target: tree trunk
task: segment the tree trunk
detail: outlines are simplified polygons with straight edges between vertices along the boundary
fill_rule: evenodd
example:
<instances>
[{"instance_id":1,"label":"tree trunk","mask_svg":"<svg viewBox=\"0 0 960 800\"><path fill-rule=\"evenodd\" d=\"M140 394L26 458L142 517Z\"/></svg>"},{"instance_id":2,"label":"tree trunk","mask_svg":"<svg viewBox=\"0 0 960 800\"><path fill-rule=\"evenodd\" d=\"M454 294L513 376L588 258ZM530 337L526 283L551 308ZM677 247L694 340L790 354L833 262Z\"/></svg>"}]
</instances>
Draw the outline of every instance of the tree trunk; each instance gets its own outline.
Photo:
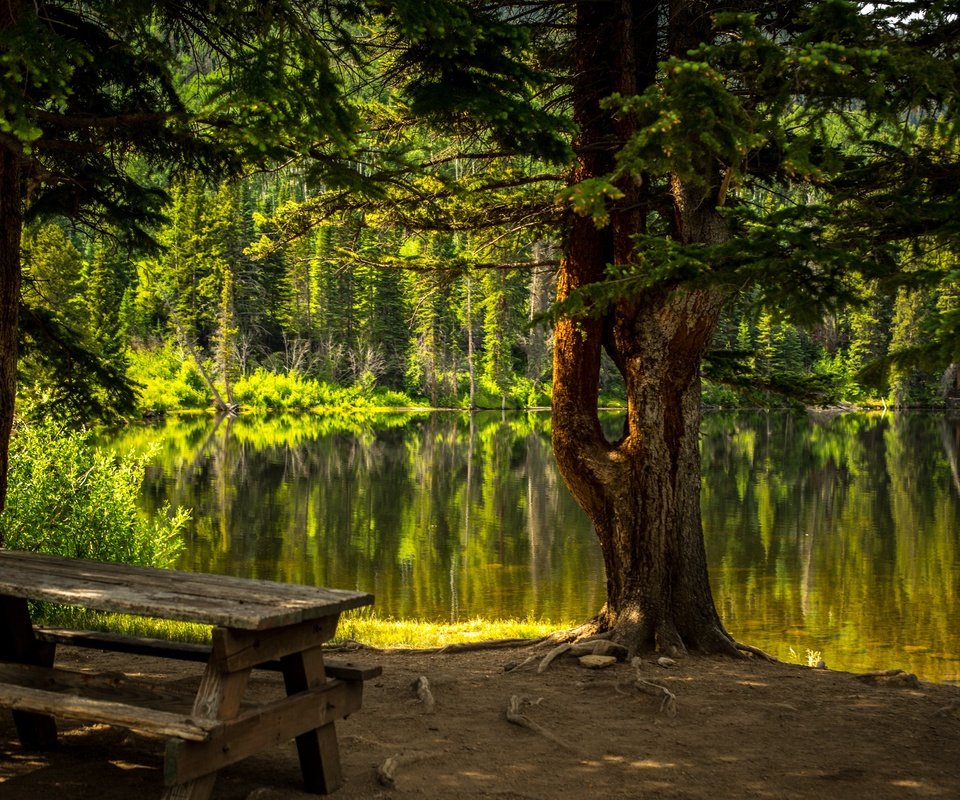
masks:
<instances>
[{"instance_id":1,"label":"tree trunk","mask_svg":"<svg viewBox=\"0 0 960 800\"><path fill-rule=\"evenodd\" d=\"M709 586L700 513L700 366L725 300L723 291L660 287L620 301L601 316L562 320L556 325L554 345L553 439L558 465L573 494L595 525L606 567L607 601L593 624L635 651L657 648L670 654L689 650L736 653L735 643L722 627ZM658 3L623 2L578 6L577 32L579 60L573 98L575 119L579 127L577 181L611 172L617 145L629 137L629 120L619 119L602 108L599 101L613 93L635 94L654 78L658 21L665 19ZM589 218L570 216L565 254L558 277L558 298L562 300L573 290L604 280L606 265L633 259L633 236L644 231L646 212L643 182L624 180L619 187L625 196L611 211L609 225L599 230ZM709 197L716 178L708 174L704 189L673 181L674 237L682 241L720 242L727 232ZM597 412L601 350L606 348L624 379L628 405L623 437L609 443L602 433ZM683 3L670 3L670 24L683 23Z\"/></svg>"},{"instance_id":2,"label":"tree trunk","mask_svg":"<svg viewBox=\"0 0 960 800\"><path fill-rule=\"evenodd\" d=\"M13 424L16 389L17 365L18 322L21 276L20 249L22 226L22 163L19 154L0 143L0 511L4 509L6 499L9 453L9 442ZM0 530L0 547L4 544Z\"/></svg>"}]
</instances>

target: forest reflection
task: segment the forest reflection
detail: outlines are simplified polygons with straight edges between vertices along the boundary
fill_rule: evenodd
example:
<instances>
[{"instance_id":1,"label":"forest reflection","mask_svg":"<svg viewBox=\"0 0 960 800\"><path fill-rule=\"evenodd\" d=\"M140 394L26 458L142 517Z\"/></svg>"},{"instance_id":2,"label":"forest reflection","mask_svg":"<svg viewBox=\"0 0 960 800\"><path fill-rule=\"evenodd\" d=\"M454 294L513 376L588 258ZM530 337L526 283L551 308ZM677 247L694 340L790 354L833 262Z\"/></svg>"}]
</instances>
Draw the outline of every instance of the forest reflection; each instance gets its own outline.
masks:
<instances>
[{"instance_id":1,"label":"forest reflection","mask_svg":"<svg viewBox=\"0 0 960 800\"><path fill-rule=\"evenodd\" d=\"M157 427L129 428L109 443L118 449L154 445L158 450L144 486L143 504L149 510L168 502L194 509L182 562L183 568L372 591L380 615L447 621L482 616L579 621L598 610L604 598L603 565L590 525L565 488L551 457L549 413L436 412L353 417L290 416L172 419ZM819 651L830 667L857 671L901 666L929 680L960 681L960 421L935 414L811 414L712 411L703 421L703 521L715 598L728 628L739 638L785 659L806 660L807 651ZM613 436L622 422L613 413L606 422Z\"/></svg>"}]
</instances>

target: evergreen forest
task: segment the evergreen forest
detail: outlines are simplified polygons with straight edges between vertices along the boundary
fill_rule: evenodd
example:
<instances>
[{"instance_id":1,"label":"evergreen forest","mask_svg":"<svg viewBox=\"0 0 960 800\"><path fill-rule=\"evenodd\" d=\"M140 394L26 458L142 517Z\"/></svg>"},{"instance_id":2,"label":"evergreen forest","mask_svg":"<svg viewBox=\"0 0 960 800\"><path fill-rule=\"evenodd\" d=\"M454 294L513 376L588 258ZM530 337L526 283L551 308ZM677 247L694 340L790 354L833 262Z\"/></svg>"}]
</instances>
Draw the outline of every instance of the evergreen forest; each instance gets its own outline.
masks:
<instances>
[{"instance_id":1,"label":"evergreen forest","mask_svg":"<svg viewBox=\"0 0 960 800\"><path fill-rule=\"evenodd\" d=\"M18 414L37 418L54 417L84 423L195 409L301 409L420 405L461 408L549 407L552 393L552 323L561 312L554 304L569 205L600 220L588 190L570 195L572 158L548 138L575 129L558 51L571 47L563 14L536 3L499 6L502 23L525 32L513 49L524 61L514 74L482 64L473 73L477 97L522 89L552 128L520 109L496 109L512 136L537 139L512 150L473 121L438 127L429 114L439 84L413 73L408 52L397 50L384 17L341 12L325 78L335 84L344 119L325 125L333 144L304 158L287 152L222 168L161 169L133 149L122 170L154 195L154 213L139 221L137 237L104 214L92 224L53 207L28 215L23 234ZM759 281L745 280L725 306L705 358L702 401L710 406L767 406L793 403L943 406L958 391L951 347L927 348L952 321L958 306L956 249L939 241L932 245L897 244L885 250L901 280L850 276L829 303L817 296L798 312L796 296L777 297L775 267ZM903 148L905 138L937 145L923 158L955 158L956 144L946 126L952 110L942 109L934 119L908 115L900 128L847 99L846 116L822 109L805 121L802 96L789 114L812 131L788 157L807 180L770 180L763 186L743 182L737 201L774 221L783 214L785 239L797 233L786 212L819 214L831 170L844 148ZM191 42L169 35L174 81L198 97L215 90L216 66L204 73L190 54ZM933 2L927 18L904 17L888 7L873 22L915 36L932 36L935 15L956 22L949 9ZM621 375L608 358L600 368L600 404L617 405L626 399ZM867 56L848 30L849 54L835 42L836 63L808 80L848 80L843 64ZM838 43L854 4L826 3L808 25L835 26ZM436 25L469 25L454 4L437 4L445 9ZM844 140L829 157L810 150ZM743 19L713 20L732 29L749 24ZM444 78L445 64L416 67ZM796 280L788 257L784 257L784 280ZM285 102L267 93L263 103Z\"/></svg>"}]
</instances>

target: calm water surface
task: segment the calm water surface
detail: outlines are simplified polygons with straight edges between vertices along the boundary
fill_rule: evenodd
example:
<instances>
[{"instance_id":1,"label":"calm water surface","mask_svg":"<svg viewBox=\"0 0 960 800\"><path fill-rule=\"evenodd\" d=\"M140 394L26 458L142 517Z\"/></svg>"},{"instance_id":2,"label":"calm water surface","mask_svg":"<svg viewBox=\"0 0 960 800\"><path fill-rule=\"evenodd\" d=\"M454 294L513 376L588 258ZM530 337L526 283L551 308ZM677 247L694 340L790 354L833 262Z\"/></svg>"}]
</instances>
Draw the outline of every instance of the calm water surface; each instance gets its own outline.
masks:
<instances>
[{"instance_id":1,"label":"calm water surface","mask_svg":"<svg viewBox=\"0 0 960 800\"><path fill-rule=\"evenodd\" d=\"M380 614L443 620L484 616L584 620L603 604L603 566L591 527L566 490L550 455L549 415L492 413L388 415L362 420L297 417L173 420L160 427L128 430L112 443L119 448L155 443L159 449L145 484L143 503L149 510L166 502L194 509L182 562L183 568L371 591ZM819 651L830 667L861 671L899 666L930 680L960 682L960 421L933 414L808 416L777 413L709 413L703 423L703 518L714 596L730 632L785 659L806 660L807 651ZM611 435L621 422L610 416Z\"/></svg>"}]
</instances>

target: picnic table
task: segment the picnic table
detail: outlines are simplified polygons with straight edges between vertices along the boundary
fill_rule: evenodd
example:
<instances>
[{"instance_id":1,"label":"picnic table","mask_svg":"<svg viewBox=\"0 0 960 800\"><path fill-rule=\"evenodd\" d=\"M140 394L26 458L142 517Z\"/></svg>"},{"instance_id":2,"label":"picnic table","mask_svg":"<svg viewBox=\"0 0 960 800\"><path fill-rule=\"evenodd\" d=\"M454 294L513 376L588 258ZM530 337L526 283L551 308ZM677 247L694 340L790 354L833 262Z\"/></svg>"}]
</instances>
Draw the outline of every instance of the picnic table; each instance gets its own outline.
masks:
<instances>
[{"instance_id":1,"label":"picnic table","mask_svg":"<svg viewBox=\"0 0 960 800\"><path fill-rule=\"evenodd\" d=\"M0 549L0 706L11 709L22 746L32 749L48 749L56 746L56 717L106 723L168 738L164 763L165 800L203 800L210 796L218 770L295 737L306 791L326 794L343 783L334 722L361 708L363 681L380 673L379 668L325 662L321 646L334 635L341 612L373 603L371 594L217 575L138 567ZM211 645L182 644L131 636L35 628L30 617L28 600L39 600L112 612L213 625ZM58 643L206 662L195 696L186 708L160 684L111 673L82 672L53 667ZM275 669L283 673L286 696L250 708L243 697L253 668Z\"/></svg>"}]
</instances>

